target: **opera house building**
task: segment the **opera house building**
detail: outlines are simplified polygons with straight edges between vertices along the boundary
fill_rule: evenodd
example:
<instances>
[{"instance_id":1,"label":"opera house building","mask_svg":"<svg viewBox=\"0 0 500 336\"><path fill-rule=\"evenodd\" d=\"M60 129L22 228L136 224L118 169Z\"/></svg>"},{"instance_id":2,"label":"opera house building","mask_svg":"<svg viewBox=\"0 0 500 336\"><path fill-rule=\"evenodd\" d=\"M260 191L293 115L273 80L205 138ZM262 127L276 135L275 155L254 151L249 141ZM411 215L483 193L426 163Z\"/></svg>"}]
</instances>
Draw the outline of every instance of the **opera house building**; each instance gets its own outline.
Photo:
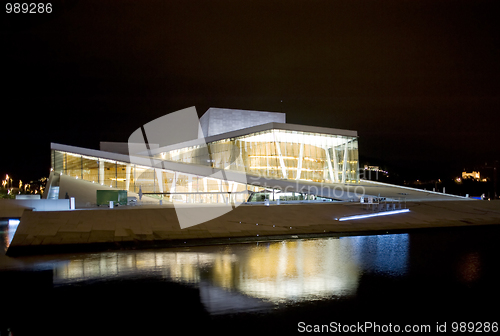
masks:
<instances>
[{"instance_id":1,"label":"opera house building","mask_svg":"<svg viewBox=\"0 0 500 336\"><path fill-rule=\"evenodd\" d=\"M165 145L158 143L121 143L102 142L99 150L51 143L51 171L46 198L64 198L68 193L71 197L83 191L72 190L75 180L79 182L78 189L89 189L86 195L78 195L77 200L82 205L95 205L95 190L106 188L125 190L131 195L135 194L168 202L195 203L244 202L266 200L292 200L307 199L316 200L321 196L298 192L297 186L302 183L332 183L359 184L358 161L358 139L356 131L287 124L285 113L209 108L199 120L198 138ZM335 201L331 196L322 200Z\"/></svg>"}]
</instances>

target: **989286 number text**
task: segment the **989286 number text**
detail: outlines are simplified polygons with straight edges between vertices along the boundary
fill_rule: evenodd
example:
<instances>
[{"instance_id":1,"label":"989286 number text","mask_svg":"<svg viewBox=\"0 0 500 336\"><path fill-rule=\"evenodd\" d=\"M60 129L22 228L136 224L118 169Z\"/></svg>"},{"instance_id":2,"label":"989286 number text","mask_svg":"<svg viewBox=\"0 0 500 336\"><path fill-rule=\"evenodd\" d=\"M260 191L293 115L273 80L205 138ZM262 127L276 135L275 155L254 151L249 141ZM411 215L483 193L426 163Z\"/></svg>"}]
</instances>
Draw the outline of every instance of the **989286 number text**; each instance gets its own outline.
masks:
<instances>
[{"instance_id":1,"label":"989286 number text","mask_svg":"<svg viewBox=\"0 0 500 336\"><path fill-rule=\"evenodd\" d=\"M451 326L452 326L452 332L487 332L485 333L491 332L496 333L499 331L499 327L498 322L491 322L493 323L487 322L453 322Z\"/></svg>"},{"instance_id":2,"label":"989286 number text","mask_svg":"<svg viewBox=\"0 0 500 336\"><path fill-rule=\"evenodd\" d=\"M36 13L40 14L45 13L52 13L52 4L50 3L6 3L6 13L10 14L11 13Z\"/></svg>"}]
</instances>

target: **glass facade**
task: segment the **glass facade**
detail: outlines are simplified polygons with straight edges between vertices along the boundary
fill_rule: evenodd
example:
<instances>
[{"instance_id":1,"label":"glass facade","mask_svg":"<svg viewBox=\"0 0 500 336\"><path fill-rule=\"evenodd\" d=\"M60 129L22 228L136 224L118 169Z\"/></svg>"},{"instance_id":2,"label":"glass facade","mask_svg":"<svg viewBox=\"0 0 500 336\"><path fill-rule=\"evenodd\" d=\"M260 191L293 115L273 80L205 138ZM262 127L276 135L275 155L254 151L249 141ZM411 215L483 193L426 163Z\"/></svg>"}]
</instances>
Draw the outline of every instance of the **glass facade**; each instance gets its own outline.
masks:
<instances>
[{"instance_id":1,"label":"glass facade","mask_svg":"<svg viewBox=\"0 0 500 336\"><path fill-rule=\"evenodd\" d=\"M260 132L212 142L207 144L164 152L156 156L157 159L191 164L206 165L216 168L238 171L253 175L278 179L299 180L332 183L352 183L359 182L358 166L358 137L273 129Z\"/></svg>"},{"instance_id":2,"label":"glass facade","mask_svg":"<svg viewBox=\"0 0 500 336\"><path fill-rule=\"evenodd\" d=\"M264 131L215 141L204 144L163 152L155 156L154 159L189 164L200 165L214 168L240 172L254 176L277 179L296 180L330 183L359 183L358 166L358 137L286 130L272 129ZM268 200L277 201L322 200L312 195L275 191L242 183L147 166L53 149L51 155L52 169L55 173L62 174L105 186L136 193L140 190L145 195L170 202L191 203L225 203Z\"/></svg>"},{"instance_id":3,"label":"glass facade","mask_svg":"<svg viewBox=\"0 0 500 336\"><path fill-rule=\"evenodd\" d=\"M247 201L250 194L264 189L240 183L161 169L156 169L149 167L123 162L56 150L52 150L51 156L52 166L54 173L67 175L79 179L131 192L138 193L140 188L143 194L170 202L189 203L220 203L243 202Z\"/></svg>"}]
</instances>

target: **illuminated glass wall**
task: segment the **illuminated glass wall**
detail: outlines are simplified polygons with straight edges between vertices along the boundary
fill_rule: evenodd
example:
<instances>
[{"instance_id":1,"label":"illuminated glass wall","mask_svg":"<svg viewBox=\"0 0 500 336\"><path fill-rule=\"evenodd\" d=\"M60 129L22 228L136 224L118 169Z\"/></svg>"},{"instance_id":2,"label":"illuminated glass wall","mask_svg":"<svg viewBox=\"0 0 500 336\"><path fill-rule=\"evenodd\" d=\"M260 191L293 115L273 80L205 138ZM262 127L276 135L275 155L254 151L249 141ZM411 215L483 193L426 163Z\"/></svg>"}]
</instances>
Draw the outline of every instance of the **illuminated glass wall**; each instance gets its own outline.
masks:
<instances>
[{"instance_id":1,"label":"illuminated glass wall","mask_svg":"<svg viewBox=\"0 0 500 336\"><path fill-rule=\"evenodd\" d=\"M226 203L247 201L249 193L261 191L263 188L248 185L240 183L173 171L148 167L112 160L56 150L52 150L51 156L52 170L58 174L62 174L93 183L98 183L102 185L130 192L139 193L139 187L144 194L171 202L188 203Z\"/></svg>"},{"instance_id":2,"label":"illuminated glass wall","mask_svg":"<svg viewBox=\"0 0 500 336\"><path fill-rule=\"evenodd\" d=\"M159 154L156 158L171 161L175 161L192 164L207 165L215 168L239 171L254 175L282 179L322 182L331 182L351 183L359 181L358 168L358 142L357 137L275 129L208 143L207 146L199 146L189 147Z\"/></svg>"}]
</instances>

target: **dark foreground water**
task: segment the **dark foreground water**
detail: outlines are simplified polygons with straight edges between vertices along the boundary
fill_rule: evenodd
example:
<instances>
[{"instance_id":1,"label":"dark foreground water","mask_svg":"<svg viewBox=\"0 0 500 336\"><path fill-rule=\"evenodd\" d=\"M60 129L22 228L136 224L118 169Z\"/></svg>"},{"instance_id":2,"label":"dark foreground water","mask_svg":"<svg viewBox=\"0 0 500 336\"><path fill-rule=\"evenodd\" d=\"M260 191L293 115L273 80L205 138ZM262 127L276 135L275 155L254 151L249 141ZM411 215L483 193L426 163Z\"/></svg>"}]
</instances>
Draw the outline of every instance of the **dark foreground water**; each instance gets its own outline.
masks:
<instances>
[{"instance_id":1,"label":"dark foreground water","mask_svg":"<svg viewBox=\"0 0 500 336\"><path fill-rule=\"evenodd\" d=\"M3 254L9 243L9 226L2 222L0 238L2 254L0 258L0 335L169 335L216 332L220 334L246 334L297 333L317 330L328 331L401 331L408 326L414 331L434 331L445 326L448 331L494 330L500 315L500 279L499 260L500 226L474 227L414 231L408 234L372 235L212 246L175 249L136 250L10 258Z\"/></svg>"}]
</instances>

